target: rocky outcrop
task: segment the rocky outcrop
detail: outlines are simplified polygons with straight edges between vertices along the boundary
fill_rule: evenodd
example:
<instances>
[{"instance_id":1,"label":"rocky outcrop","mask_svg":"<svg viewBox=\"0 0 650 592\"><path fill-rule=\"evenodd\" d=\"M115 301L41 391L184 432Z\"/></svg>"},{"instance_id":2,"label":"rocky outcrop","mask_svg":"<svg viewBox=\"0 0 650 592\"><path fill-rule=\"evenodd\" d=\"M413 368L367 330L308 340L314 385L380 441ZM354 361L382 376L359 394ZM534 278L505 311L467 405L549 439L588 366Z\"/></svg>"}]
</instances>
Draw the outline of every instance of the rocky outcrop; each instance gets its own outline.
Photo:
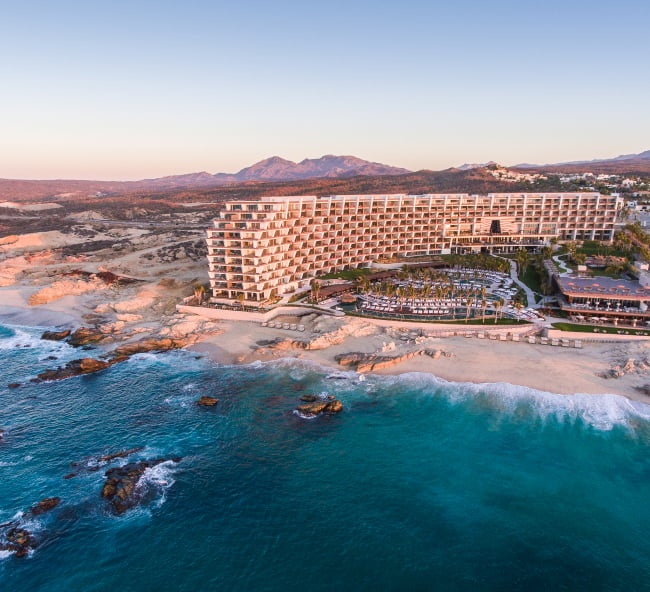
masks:
<instances>
[{"instance_id":1,"label":"rocky outcrop","mask_svg":"<svg viewBox=\"0 0 650 592\"><path fill-rule=\"evenodd\" d=\"M65 330L61 331L46 331L41 335L41 339L46 340L56 341L60 341L70 336L71 334L71 330Z\"/></svg>"},{"instance_id":2,"label":"rocky outcrop","mask_svg":"<svg viewBox=\"0 0 650 592\"><path fill-rule=\"evenodd\" d=\"M304 341L287 338L278 337L278 338L267 340L258 340L254 349L258 350L258 351L266 349L277 352L281 352L296 349L309 349L309 343Z\"/></svg>"},{"instance_id":3,"label":"rocky outcrop","mask_svg":"<svg viewBox=\"0 0 650 592\"><path fill-rule=\"evenodd\" d=\"M317 398L317 400L303 405L299 405L296 409L299 415L310 418L311 417L315 417L322 414L332 414L341 412L343 409L342 403L338 400L334 398L326 399Z\"/></svg>"},{"instance_id":4,"label":"rocky outcrop","mask_svg":"<svg viewBox=\"0 0 650 592\"><path fill-rule=\"evenodd\" d=\"M202 318L196 315L191 315L189 318L183 315L176 315L167 326L160 330L161 337L169 337L173 339L179 339L186 338L193 335L200 335L204 336L221 334L224 330L222 321Z\"/></svg>"},{"instance_id":5,"label":"rocky outcrop","mask_svg":"<svg viewBox=\"0 0 650 592\"><path fill-rule=\"evenodd\" d=\"M165 351L182 348L194 341L193 338L176 339L168 338L151 339L123 345L113 350L112 355L119 357L128 357L140 353L156 351Z\"/></svg>"},{"instance_id":6,"label":"rocky outcrop","mask_svg":"<svg viewBox=\"0 0 650 592\"><path fill-rule=\"evenodd\" d=\"M375 355L361 352L348 352L348 353L336 355L334 359L342 366L347 366L356 367L359 363L369 359L369 357Z\"/></svg>"},{"instance_id":7,"label":"rocky outcrop","mask_svg":"<svg viewBox=\"0 0 650 592\"><path fill-rule=\"evenodd\" d=\"M354 319L349 321L345 324L332 331L327 332L314 339L306 345L306 349L313 350L325 349L342 343L349 337L364 337L377 334L378 328L371 324L358 319Z\"/></svg>"},{"instance_id":8,"label":"rocky outcrop","mask_svg":"<svg viewBox=\"0 0 650 592\"><path fill-rule=\"evenodd\" d=\"M73 346L76 347L101 343L101 342L106 340L106 337L99 329L86 327L79 327L68 339L68 343Z\"/></svg>"},{"instance_id":9,"label":"rocky outcrop","mask_svg":"<svg viewBox=\"0 0 650 592\"><path fill-rule=\"evenodd\" d=\"M64 366L56 369L48 369L38 375L32 382L38 382L58 380L99 371L126 360L131 356L140 353L155 351L164 351L181 348L193 342L194 338L180 339L162 338L164 339L153 339L127 344L120 346L111 352L111 357L106 361L90 358L84 358L71 361ZM97 335L104 337L102 333L96 333L93 329L80 328L70 337L70 343L75 338L73 345L78 345L91 342L96 342ZM82 332L77 340L74 336Z\"/></svg>"},{"instance_id":10,"label":"rocky outcrop","mask_svg":"<svg viewBox=\"0 0 650 592\"><path fill-rule=\"evenodd\" d=\"M608 379L609 378L619 378L629 374L637 374L646 375L650 369L650 360L647 359L643 360L633 358L629 358L616 364L615 364L610 368L599 375L600 377Z\"/></svg>"},{"instance_id":11,"label":"rocky outcrop","mask_svg":"<svg viewBox=\"0 0 650 592\"><path fill-rule=\"evenodd\" d=\"M180 462L180 458L172 459L158 459L147 461L133 462L120 467L111 468L105 473L106 480L101 492L101 497L108 500L112 511L119 515L138 504L142 498L136 486L147 469L158 465L169 460L176 462Z\"/></svg>"},{"instance_id":12,"label":"rocky outcrop","mask_svg":"<svg viewBox=\"0 0 650 592\"><path fill-rule=\"evenodd\" d=\"M76 471L66 475L63 479L70 479L82 472L93 472L97 471L104 466L114 460L127 457L138 452L142 451L145 447L135 447L133 448L103 455L95 458L90 458L83 462L72 462L70 466L79 468Z\"/></svg>"},{"instance_id":13,"label":"rocky outcrop","mask_svg":"<svg viewBox=\"0 0 650 592\"><path fill-rule=\"evenodd\" d=\"M207 407L211 407L216 406L219 401L219 399L213 397L207 396L203 395L205 396L201 396L199 400L197 401L197 405Z\"/></svg>"},{"instance_id":14,"label":"rocky outcrop","mask_svg":"<svg viewBox=\"0 0 650 592\"><path fill-rule=\"evenodd\" d=\"M39 382L59 380L81 375L93 373L107 368L121 360L114 359L110 361L104 361L91 358L83 358L68 362L65 366L54 369L48 369L38 374L36 379L32 379L33 382Z\"/></svg>"},{"instance_id":15,"label":"rocky outcrop","mask_svg":"<svg viewBox=\"0 0 650 592\"><path fill-rule=\"evenodd\" d=\"M159 299L158 295L155 291L148 289L143 289L134 298L112 304L112 308L118 313L136 313L140 311L151 309L156 304Z\"/></svg>"},{"instance_id":16,"label":"rocky outcrop","mask_svg":"<svg viewBox=\"0 0 650 592\"><path fill-rule=\"evenodd\" d=\"M340 365L354 367L358 373L362 373L374 371L390 367L415 357L425 355L437 359L443 355L448 357L452 355L438 350L418 350L395 356L388 356L372 353L352 352L335 356L335 359Z\"/></svg>"},{"instance_id":17,"label":"rocky outcrop","mask_svg":"<svg viewBox=\"0 0 650 592\"><path fill-rule=\"evenodd\" d=\"M41 514L50 510L57 506L61 500L59 497L52 497L50 498L45 498L38 503L30 509L31 514L35 516Z\"/></svg>"},{"instance_id":18,"label":"rocky outcrop","mask_svg":"<svg viewBox=\"0 0 650 592\"><path fill-rule=\"evenodd\" d=\"M305 394L300 397L301 401L310 403L316 401L320 398L315 395L309 394Z\"/></svg>"},{"instance_id":19,"label":"rocky outcrop","mask_svg":"<svg viewBox=\"0 0 650 592\"><path fill-rule=\"evenodd\" d=\"M101 456L97 460L98 463L107 463L119 458L124 458L135 453L142 451L145 448L141 446Z\"/></svg>"},{"instance_id":20,"label":"rocky outcrop","mask_svg":"<svg viewBox=\"0 0 650 592\"><path fill-rule=\"evenodd\" d=\"M5 540L0 540L0 550L14 552L16 557L25 557L34 546L33 538L30 532L25 529L18 526L12 526L6 533L4 537Z\"/></svg>"},{"instance_id":21,"label":"rocky outcrop","mask_svg":"<svg viewBox=\"0 0 650 592\"><path fill-rule=\"evenodd\" d=\"M0 551L8 551L13 553L17 557L23 557L36 547L37 541L33 534L24 527L30 524L33 517L38 516L53 509L58 506L61 501L60 497L52 497L50 498L45 498L28 510L22 518L8 522L4 524L0 524Z\"/></svg>"}]
</instances>

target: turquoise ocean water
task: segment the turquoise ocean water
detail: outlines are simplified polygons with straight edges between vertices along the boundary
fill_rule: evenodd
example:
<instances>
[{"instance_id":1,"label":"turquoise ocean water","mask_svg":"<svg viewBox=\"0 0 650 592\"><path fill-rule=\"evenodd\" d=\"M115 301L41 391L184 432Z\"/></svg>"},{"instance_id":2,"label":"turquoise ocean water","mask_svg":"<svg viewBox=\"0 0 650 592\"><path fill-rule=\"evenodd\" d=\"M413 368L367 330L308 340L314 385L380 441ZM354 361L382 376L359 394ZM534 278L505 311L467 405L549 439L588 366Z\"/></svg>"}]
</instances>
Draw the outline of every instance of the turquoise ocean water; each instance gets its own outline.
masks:
<instances>
[{"instance_id":1,"label":"turquoise ocean water","mask_svg":"<svg viewBox=\"0 0 650 592\"><path fill-rule=\"evenodd\" d=\"M236 367L218 366L187 351L140 355L98 374L36 385L27 381L41 370L81 355L65 344L39 341L40 328L0 327L0 427L6 431L0 446L0 524L16 520L33 533L40 544L24 559L0 553L0 590L94 591L125 590L240 590L244 591L341 590L650 590L650 408L617 396L557 396L506 385L480 386L447 383L425 375L333 379L329 370L292 361ZM97 456L143 445L135 459L181 456L179 464L165 463L147 472L141 483L143 504L121 516L113 516L100 496L106 468L90 471ZM332 393L345 404L341 415L304 420L291 413L303 393ZM42 498L59 495L63 502L50 512L33 518L25 512ZM199 409L194 402L203 394L219 397L217 408ZM64 481L73 462L83 463L79 476ZM6 389L7 382L26 383L18 389Z\"/></svg>"}]
</instances>

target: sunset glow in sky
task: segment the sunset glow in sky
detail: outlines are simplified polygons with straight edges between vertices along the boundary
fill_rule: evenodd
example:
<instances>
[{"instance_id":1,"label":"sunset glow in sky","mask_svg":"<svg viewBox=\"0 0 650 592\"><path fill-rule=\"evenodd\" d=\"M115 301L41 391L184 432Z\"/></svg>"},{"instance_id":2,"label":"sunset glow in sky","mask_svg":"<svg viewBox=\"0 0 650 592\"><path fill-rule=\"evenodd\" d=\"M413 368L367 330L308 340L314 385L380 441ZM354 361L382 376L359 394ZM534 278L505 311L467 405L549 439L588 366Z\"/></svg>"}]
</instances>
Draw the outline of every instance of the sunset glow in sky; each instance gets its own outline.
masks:
<instances>
[{"instance_id":1,"label":"sunset glow in sky","mask_svg":"<svg viewBox=\"0 0 650 592\"><path fill-rule=\"evenodd\" d=\"M498 0L372 2L351 0L316 3L288 1L129 0L131 1L24 1L4 6L0 23L0 81L0 178L59 178L136 179L199 171L232 172L274 154L293 160L330 154L349 154L411 169L439 169L468 162L537 163L606 157L650 149L650 34L650 1L552 0L541 2Z\"/></svg>"}]
</instances>

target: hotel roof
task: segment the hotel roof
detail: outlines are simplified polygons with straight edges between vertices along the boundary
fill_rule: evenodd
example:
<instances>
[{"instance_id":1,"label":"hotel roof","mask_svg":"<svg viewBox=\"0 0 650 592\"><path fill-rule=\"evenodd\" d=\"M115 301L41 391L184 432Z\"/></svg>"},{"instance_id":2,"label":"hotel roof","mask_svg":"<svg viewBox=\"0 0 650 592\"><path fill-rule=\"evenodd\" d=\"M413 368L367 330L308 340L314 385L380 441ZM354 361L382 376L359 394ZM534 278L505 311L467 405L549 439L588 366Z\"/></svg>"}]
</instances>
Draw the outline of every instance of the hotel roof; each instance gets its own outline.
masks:
<instances>
[{"instance_id":1,"label":"hotel roof","mask_svg":"<svg viewBox=\"0 0 650 592\"><path fill-rule=\"evenodd\" d=\"M590 278L566 276L556 276L560 288L564 294L581 297L601 297L610 298L615 297L629 299L641 299L645 300L650 299L650 286L644 287L636 281L608 278L610 277L594 277Z\"/></svg>"}]
</instances>

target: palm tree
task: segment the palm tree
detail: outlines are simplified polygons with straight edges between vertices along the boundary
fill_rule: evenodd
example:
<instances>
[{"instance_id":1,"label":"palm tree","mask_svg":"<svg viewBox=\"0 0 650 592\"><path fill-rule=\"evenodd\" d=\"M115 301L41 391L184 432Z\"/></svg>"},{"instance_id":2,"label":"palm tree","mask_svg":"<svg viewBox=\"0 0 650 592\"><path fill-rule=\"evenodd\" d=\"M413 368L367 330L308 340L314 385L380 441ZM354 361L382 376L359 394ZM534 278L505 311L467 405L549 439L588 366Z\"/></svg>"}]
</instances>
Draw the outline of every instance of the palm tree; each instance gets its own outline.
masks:
<instances>
[{"instance_id":1,"label":"palm tree","mask_svg":"<svg viewBox=\"0 0 650 592\"><path fill-rule=\"evenodd\" d=\"M367 277L363 276L356 278L356 287L357 293L367 293L370 287L370 283Z\"/></svg>"},{"instance_id":2,"label":"palm tree","mask_svg":"<svg viewBox=\"0 0 650 592\"><path fill-rule=\"evenodd\" d=\"M577 246L576 242L572 241L568 241L565 245L566 251L570 260L573 261L577 251Z\"/></svg>"},{"instance_id":3,"label":"palm tree","mask_svg":"<svg viewBox=\"0 0 650 592\"><path fill-rule=\"evenodd\" d=\"M530 255L526 249L519 249L516 253L515 258L518 266L519 272L519 276L522 277L525 273L530 262Z\"/></svg>"},{"instance_id":4,"label":"palm tree","mask_svg":"<svg viewBox=\"0 0 650 592\"><path fill-rule=\"evenodd\" d=\"M485 316L487 305L487 301L484 297L481 303L482 311L482 322L484 325L485 321Z\"/></svg>"},{"instance_id":5,"label":"palm tree","mask_svg":"<svg viewBox=\"0 0 650 592\"><path fill-rule=\"evenodd\" d=\"M523 306L522 302L518 300L514 302L514 305L517 311L517 320L519 323L520 317L520 312Z\"/></svg>"},{"instance_id":6,"label":"palm tree","mask_svg":"<svg viewBox=\"0 0 650 592\"><path fill-rule=\"evenodd\" d=\"M321 282L317 279L313 279L310 284L311 290L311 301L315 303L317 303L319 299L320 294Z\"/></svg>"},{"instance_id":7,"label":"palm tree","mask_svg":"<svg viewBox=\"0 0 650 592\"><path fill-rule=\"evenodd\" d=\"M499 299L495 304L495 319L494 323L496 324L499 318L499 312L502 312L504 307L505 301L503 298L499 298Z\"/></svg>"}]
</instances>

